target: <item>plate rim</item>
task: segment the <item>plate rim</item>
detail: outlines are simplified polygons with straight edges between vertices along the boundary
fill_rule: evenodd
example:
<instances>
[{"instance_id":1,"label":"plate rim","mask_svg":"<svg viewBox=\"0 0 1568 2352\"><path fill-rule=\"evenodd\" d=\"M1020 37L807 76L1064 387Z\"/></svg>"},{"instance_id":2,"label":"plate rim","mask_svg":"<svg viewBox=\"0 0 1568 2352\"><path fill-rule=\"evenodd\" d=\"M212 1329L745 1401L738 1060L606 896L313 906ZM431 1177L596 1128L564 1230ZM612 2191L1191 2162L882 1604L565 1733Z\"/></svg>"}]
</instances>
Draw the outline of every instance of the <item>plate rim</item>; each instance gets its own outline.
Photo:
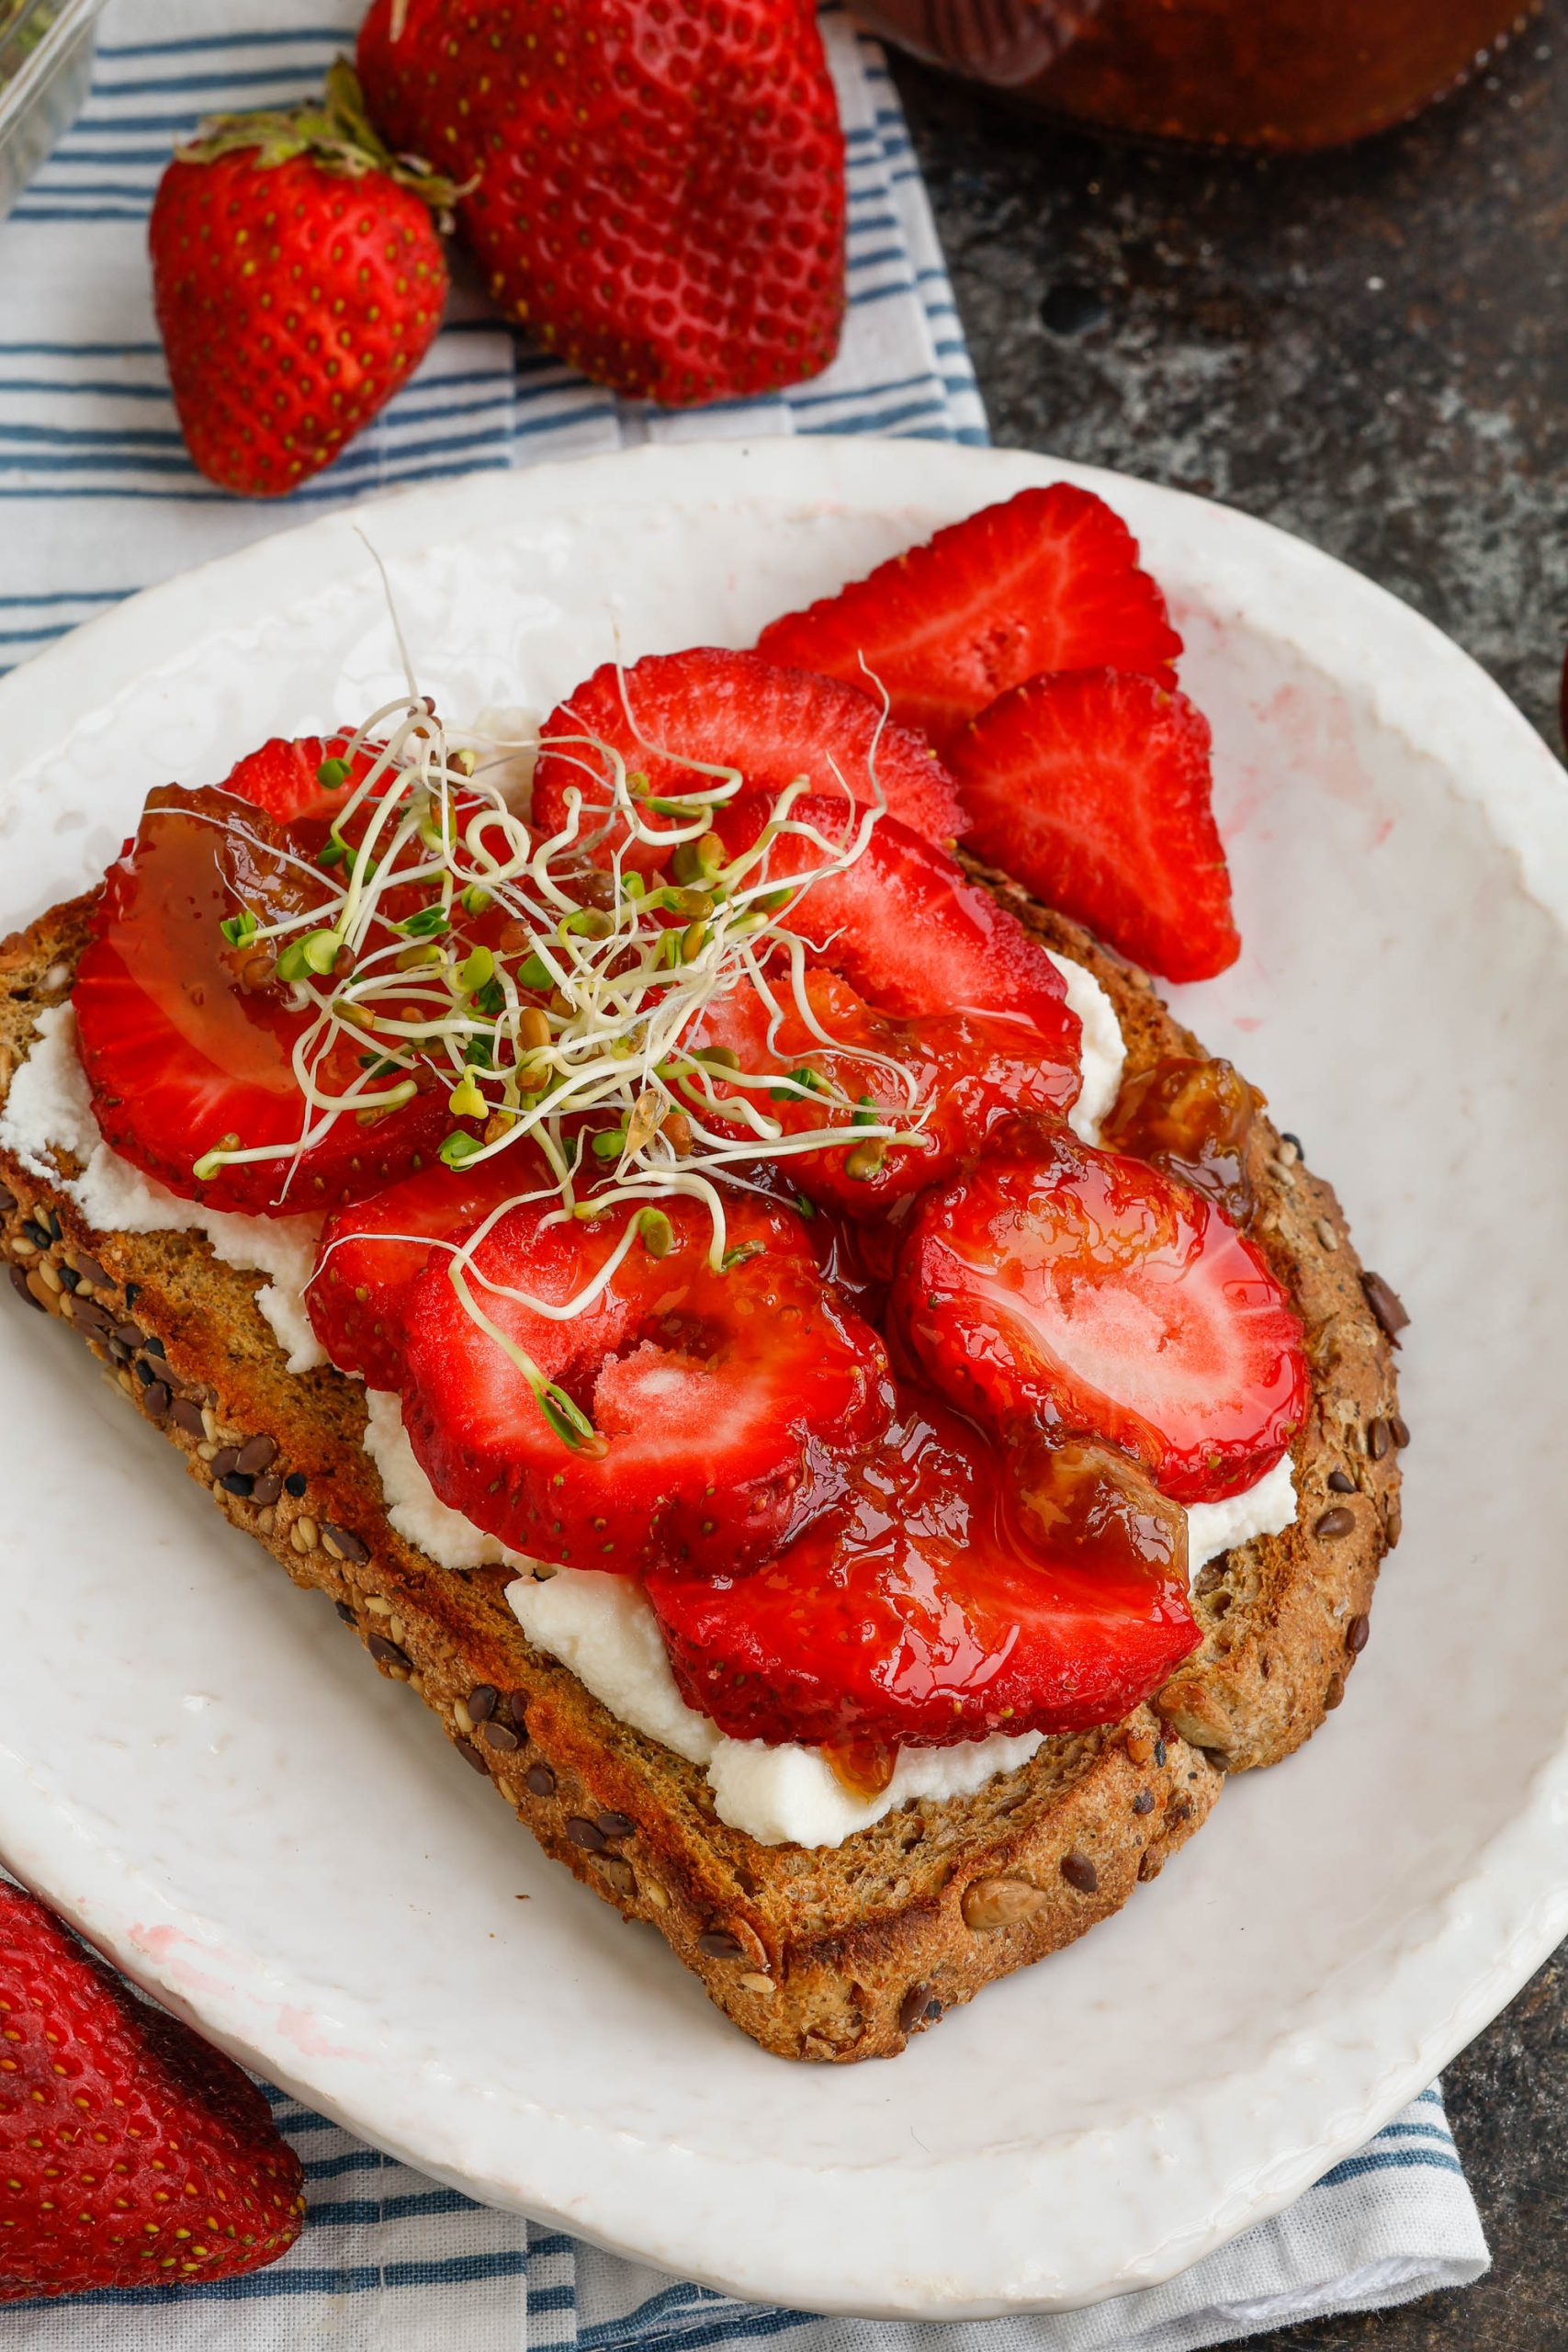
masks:
<instances>
[{"instance_id":1,"label":"plate rim","mask_svg":"<svg viewBox=\"0 0 1568 2352\"><path fill-rule=\"evenodd\" d=\"M975 505L1031 483L1065 479L1099 492L1128 514L1137 534L1170 520L1208 552L1209 589L1365 694L1377 717L1417 745L1441 732L1448 771L1468 766L1498 835L1519 854L1525 888L1568 924L1568 801L1562 769L1540 737L1477 662L1391 593L1278 526L1189 493L1038 454L863 436L814 435L779 441L667 443L397 492L294 526L139 594L0 679L0 732L20 770L58 751L131 684L179 669L180 649L313 589L324 591L370 565L361 525L384 560L464 539L516 500L536 515L618 500L660 503L746 500L929 505L934 482L973 482ZM527 2211L616 2251L752 2299L832 2312L937 2320L1077 2307L1163 2281L1295 2199L1341 2156L1360 2146L1501 2008L1568 1928L1560 1821L1568 1814L1568 1738L1452 1892L1433 1931L1390 1963L1377 2006L1401 2018L1395 1984L1443 1953L1466 1973L1463 1992L1417 2027L1404 2017L1400 2049L1310 2145L1281 2159L1257 2150L1247 2177L1217 2159L1206 2222L1162 2232L1143 2213L1146 2238L1111 2275L1043 2281L1028 2228L1045 2150L1012 2162L1004 2279L897 2282L863 2263L866 2288L824 2294L798 2242L777 2236L715 2261L702 2245L650 2242L624 2218L607 2229L527 2179L499 2180L461 2146L411 2141L388 2110L344 2095L325 2061L310 2064L216 1996L181 1984L179 1965L133 1938L158 1911L131 1859L93 1848L46 1800L0 1739L0 1841L17 1875L36 1887L147 1989L248 2064L414 2165L488 2202ZM1000 2152L981 2150L949 2164L979 2175L995 2168ZM75 705L78 716L62 736L52 715ZM1367 647L1384 647L1382 665L1369 674ZM560 2146L540 2138L546 2169Z\"/></svg>"}]
</instances>

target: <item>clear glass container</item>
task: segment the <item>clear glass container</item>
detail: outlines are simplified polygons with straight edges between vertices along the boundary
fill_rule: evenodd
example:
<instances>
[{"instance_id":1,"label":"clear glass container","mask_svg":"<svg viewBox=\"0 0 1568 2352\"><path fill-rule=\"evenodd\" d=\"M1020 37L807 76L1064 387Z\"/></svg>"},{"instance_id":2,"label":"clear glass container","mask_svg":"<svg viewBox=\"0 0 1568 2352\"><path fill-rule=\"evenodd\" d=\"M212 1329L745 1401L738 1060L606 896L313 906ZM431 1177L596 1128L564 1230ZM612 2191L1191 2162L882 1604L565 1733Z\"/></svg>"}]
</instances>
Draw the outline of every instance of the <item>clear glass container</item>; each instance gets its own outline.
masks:
<instances>
[{"instance_id":1,"label":"clear glass container","mask_svg":"<svg viewBox=\"0 0 1568 2352\"><path fill-rule=\"evenodd\" d=\"M106 0L0 0L0 218L6 214L79 111L87 93L96 27Z\"/></svg>"},{"instance_id":2,"label":"clear glass container","mask_svg":"<svg viewBox=\"0 0 1568 2352\"><path fill-rule=\"evenodd\" d=\"M1473 74L1537 12L1536 0L855 0L856 10L875 29L934 62L1001 86L1060 119L1131 138L1280 152L1310 150L1348 142L1398 122Z\"/></svg>"}]
</instances>

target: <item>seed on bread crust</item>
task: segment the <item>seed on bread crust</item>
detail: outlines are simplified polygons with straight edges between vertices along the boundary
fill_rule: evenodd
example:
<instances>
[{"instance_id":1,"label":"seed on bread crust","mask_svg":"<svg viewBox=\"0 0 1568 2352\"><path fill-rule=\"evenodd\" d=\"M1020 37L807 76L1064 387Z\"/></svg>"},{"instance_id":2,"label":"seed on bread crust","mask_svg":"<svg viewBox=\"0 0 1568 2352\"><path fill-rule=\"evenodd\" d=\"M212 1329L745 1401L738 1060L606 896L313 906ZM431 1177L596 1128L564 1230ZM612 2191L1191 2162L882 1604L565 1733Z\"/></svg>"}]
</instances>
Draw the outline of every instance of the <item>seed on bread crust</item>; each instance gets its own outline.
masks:
<instances>
[{"instance_id":1,"label":"seed on bread crust","mask_svg":"<svg viewBox=\"0 0 1568 2352\"><path fill-rule=\"evenodd\" d=\"M1396 1347L1400 1345L1400 1335L1409 1325L1410 1317L1402 1302L1390 1284L1380 1274L1365 1269L1360 1275L1360 1283L1368 1305L1386 1338Z\"/></svg>"},{"instance_id":2,"label":"seed on bread crust","mask_svg":"<svg viewBox=\"0 0 1568 2352\"><path fill-rule=\"evenodd\" d=\"M922 2025L933 2022L942 2015L942 2003L933 1995L931 1986L924 1981L918 1981L909 1986L899 2006L897 2019L899 2032L908 2035Z\"/></svg>"},{"instance_id":3,"label":"seed on bread crust","mask_svg":"<svg viewBox=\"0 0 1568 2352\"><path fill-rule=\"evenodd\" d=\"M322 1521L321 1529L321 1543L333 1557L359 1566L368 1565L371 1556L369 1548L357 1534L345 1530L331 1521Z\"/></svg>"},{"instance_id":4,"label":"seed on bread crust","mask_svg":"<svg viewBox=\"0 0 1568 2352\"><path fill-rule=\"evenodd\" d=\"M1041 1910L1046 1900L1045 1890L1022 1879L996 1876L976 1880L965 1890L961 1905L964 1922L975 1933L992 1933L1019 1925Z\"/></svg>"}]
</instances>

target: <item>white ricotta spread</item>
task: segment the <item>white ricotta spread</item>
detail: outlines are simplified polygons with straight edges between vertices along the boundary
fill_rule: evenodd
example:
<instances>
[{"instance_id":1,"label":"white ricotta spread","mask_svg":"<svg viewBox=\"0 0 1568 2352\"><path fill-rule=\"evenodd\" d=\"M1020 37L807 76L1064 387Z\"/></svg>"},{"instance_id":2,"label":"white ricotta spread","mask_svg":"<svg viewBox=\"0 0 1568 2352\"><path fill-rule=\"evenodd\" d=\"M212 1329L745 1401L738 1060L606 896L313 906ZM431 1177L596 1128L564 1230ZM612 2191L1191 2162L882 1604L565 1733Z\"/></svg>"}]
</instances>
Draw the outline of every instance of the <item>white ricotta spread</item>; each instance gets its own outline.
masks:
<instances>
[{"instance_id":1,"label":"white ricotta spread","mask_svg":"<svg viewBox=\"0 0 1568 2352\"><path fill-rule=\"evenodd\" d=\"M720 1819L763 1843L834 1846L913 1797L939 1798L971 1793L993 1776L1024 1763L1041 1745L1040 1736L996 1736L950 1748L903 1751L889 1787L875 1798L860 1800L842 1786L818 1752L801 1746L774 1747L729 1739L681 1699L650 1604L633 1579L592 1571L560 1569L542 1584L521 1578L508 1589L508 1600L529 1640L558 1659L621 1720L705 1769Z\"/></svg>"},{"instance_id":2,"label":"white ricotta spread","mask_svg":"<svg viewBox=\"0 0 1568 2352\"><path fill-rule=\"evenodd\" d=\"M1190 1578L1210 1559L1257 1536L1280 1532L1295 1521L1297 1506L1292 1464L1288 1453L1250 1487L1221 1502L1196 1504L1187 1507Z\"/></svg>"},{"instance_id":3,"label":"white ricotta spread","mask_svg":"<svg viewBox=\"0 0 1568 2352\"><path fill-rule=\"evenodd\" d=\"M485 783L500 790L513 808L525 815L530 804L534 772L537 759L543 714L526 707L485 705L479 712L470 729L455 730L456 739L472 748L479 755L478 773Z\"/></svg>"},{"instance_id":4,"label":"white ricotta spread","mask_svg":"<svg viewBox=\"0 0 1568 2352\"><path fill-rule=\"evenodd\" d=\"M389 1519L395 1531L442 1566L457 1569L492 1564L526 1566L529 1563L438 1498L414 1454L403 1423L400 1397L390 1391L367 1390L365 1448L379 1473Z\"/></svg>"},{"instance_id":5,"label":"white ricotta spread","mask_svg":"<svg viewBox=\"0 0 1568 2352\"><path fill-rule=\"evenodd\" d=\"M1081 1080L1079 1097L1068 1114L1068 1125L1079 1139L1091 1146L1099 1144L1101 1126L1120 1091L1126 1057L1123 1037L1112 1002L1101 984L1086 967L1047 949L1051 960L1064 978L1067 1006L1079 1018L1081 1032Z\"/></svg>"},{"instance_id":6,"label":"white ricotta spread","mask_svg":"<svg viewBox=\"0 0 1568 2352\"><path fill-rule=\"evenodd\" d=\"M42 1012L32 1049L12 1081L0 1114L0 1142L37 1173L69 1194L93 1229L106 1234L196 1230L205 1235L218 1258L237 1268L269 1277L256 1294L256 1304L285 1350L290 1373L304 1373L328 1361L310 1325L302 1295L312 1268L321 1219L314 1215L272 1219L209 1210L177 1197L116 1154L103 1139L92 1110L90 1088L77 1050L75 1010L67 1002ZM82 1173L68 1182L61 1176L54 1155L65 1151L82 1164Z\"/></svg>"}]
</instances>

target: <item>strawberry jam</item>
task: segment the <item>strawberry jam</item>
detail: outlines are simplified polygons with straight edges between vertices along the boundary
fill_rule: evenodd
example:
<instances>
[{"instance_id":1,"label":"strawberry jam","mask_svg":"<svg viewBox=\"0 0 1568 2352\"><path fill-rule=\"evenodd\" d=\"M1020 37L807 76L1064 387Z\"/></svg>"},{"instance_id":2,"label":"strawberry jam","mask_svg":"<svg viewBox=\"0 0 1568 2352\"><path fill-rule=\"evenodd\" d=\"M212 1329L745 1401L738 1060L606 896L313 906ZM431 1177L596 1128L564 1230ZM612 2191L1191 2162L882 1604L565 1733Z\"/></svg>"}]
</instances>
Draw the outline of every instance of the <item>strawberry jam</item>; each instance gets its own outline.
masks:
<instances>
[{"instance_id":1,"label":"strawberry jam","mask_svg":"<svg viewBox=\"0 0 1568 2352\"><path fill-rule=\"evenodd\" d=\"M812 1018L809 1026L786 992L774 1020L753 989L737 990L706 1010L696 1050L728 1048L749 1073L777 1073L772 1088L737 1087L719 1079L717 1091L728 1102L755 1106L779 1124L786 1138L829 1130L835 1139L819 1149L780 1151L779 1162L804 1193L858 1223L880 1225L888 1207L951 1177L995 1128L1023 1112L1066 1112L1080 1084L1077 1040L1050 1048L1038 1035L1018 1024L955 1012L898 1018L874 1009L836 975L813 971L802 982ZM855 1139L856 1130L871 1124L902 1132L910 1140ZM720 1112L713 1121L741 1136L751 1130Z\"/></svg>"},{"instance_id":2,"label":"strawberry jam","mask_svg":"<svg viewBox=\"0 0 1568 2352\"><path fill-rule=\"evenodd\" d=\"M1247 1488L1279 1461L1306 1410L1307 1374L1300 1321L1267 1262L1212 1201L1143 1161L1088 1147L1064 1129L1025 1120L960 1180L921 1198L900 1259L894 1300L904 1339L929 1378L1001 1433L1027 1425L1055 1435L1096 1431L1140 1460L1166 1492L1182 1502L1220 1499Z\"/></svg>"},{"instance_id":3,"label":"strawberry jam","mask_svg":"<svg viewBox=\"0 0 1568 2352\"><path fill-rule=\"evenodd\" d=\"M1127 1080L1102 1128L1103 1148L1138 1158L1216 1200L1238 1225L1247 1222L1255 1202L1247 1166L1248 1142L1261 1098L1228 1060L1166 1057Z\"/></svg>"},{"instance_id":4,"label":"strawberry jam","mask_svg":"<svg viewBox=\"0 0 1568 2352\"><path fill-rule=\"evenodd\" d=\"M705 1581L654 1572L647 1582L683 1697L736 1738L829 1746L841 1777L874 1793L877 1744L942 1746L998 1732L1071 1732L1116 1719L1156 1690L1199 1638L1186 1600L1184 1550L1169 1517L1131 1464L1122 1486L1109 1462L1076 1461L1058 1473L1037 1449L1004 1457L968 1423L925 1393L906 1391L889 1431L836 1467L826 1505L782 1555L749 1576Z\"/></svg>"},{"instance_id":5,"label":"strawberry jam","mask_svg":"<svg viewBox=\"0 0 1568 2352\"><path fill-rule=\"evenodd\" d=\"M217 790L152 792L137 834L107 876L74 990L81 1048L100 1128L115 1150L177 1194L216 1208L266 1214L299 1213L355 1199L402 1174L434 1149L451 1123L441 1095L421 1095L368 1125L344 1114L327 1123L302 1098L293 1057L318 1020L315 1009L295 1010L290 990L267 973L265 951L227 940L220 926L243 909L263 925L331 904L331 884L301 862L295 842L256 808ZM359 1041L342 1035L312 1058L313 1076L324 1094L339 1095L363 1076ZM195 1164L214 1148L275 1148L279 1156L220 1166L209 1182L197 1182Z\"/></svg>"}]
</instances>

